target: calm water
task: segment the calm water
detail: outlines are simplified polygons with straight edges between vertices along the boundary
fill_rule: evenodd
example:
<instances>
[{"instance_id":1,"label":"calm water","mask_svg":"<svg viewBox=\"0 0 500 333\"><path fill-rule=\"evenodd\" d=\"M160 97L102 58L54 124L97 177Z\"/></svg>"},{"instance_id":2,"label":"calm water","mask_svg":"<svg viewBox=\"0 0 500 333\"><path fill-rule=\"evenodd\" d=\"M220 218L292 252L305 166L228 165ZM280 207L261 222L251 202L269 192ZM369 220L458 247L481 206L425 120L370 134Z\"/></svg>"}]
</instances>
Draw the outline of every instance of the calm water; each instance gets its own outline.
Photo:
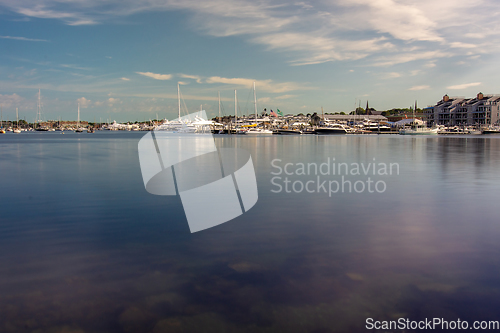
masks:
<instances>
[{"instance_id":1,"label":"calm water","mask_svg":"<svg viewBox=\"0 0 500 333\"><path fill-rule=\"evenodd\" d=\"M257 175L260 200L249 212L225 224L194 234L190 233L179 197L164 197L148 194L143 186L137 151L137 142L145 133L100 132L93 134L21 133L0 135L0 332L365 332L365 319L392 320L403 317L415 320L438 317L450 320L500 320L500 137L492 137L323 136L215 137L219 147L239 147L251 152ZM292 163L288 170L295 171L298 163L323 163L334 160L339 163L398 163L400 174L385 175L369 174L373 181L384 181L385 191L378 192L325 193L311 182L311 192L274 193L278 188L271 181L278 169L271 164L283 166ZM317 175L288 175L296 187L317 179ZM345 176L351 183L368 178L364 174ZM320 176L323 181L341 180L339 175Z\"/></svg>"}]
</instances>

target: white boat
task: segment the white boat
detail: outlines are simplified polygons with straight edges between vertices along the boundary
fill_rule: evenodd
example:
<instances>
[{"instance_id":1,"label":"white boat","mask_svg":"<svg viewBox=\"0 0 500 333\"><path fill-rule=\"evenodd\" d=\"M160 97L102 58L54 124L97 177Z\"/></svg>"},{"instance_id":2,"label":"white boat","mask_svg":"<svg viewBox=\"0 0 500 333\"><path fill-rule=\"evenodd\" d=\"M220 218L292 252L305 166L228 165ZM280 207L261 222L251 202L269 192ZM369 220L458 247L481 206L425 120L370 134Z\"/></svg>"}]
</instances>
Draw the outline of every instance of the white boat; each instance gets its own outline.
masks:
<instances>
[{"instance_id":1,"label":"white boat","mask_svg":"<svg viewBox=\"0 0 500 333\"><path fill-rule=\"evenodd\" d=\"M362 124L364 130L370 131L373 132L387 132L391 131L391 128L388 126L384 124L380 124L379 122L374 122L367 119L365 119Z\"/></svg>"},{"instance_id":2,"label":"white boat","mask_svg":"<svg viewBox=\"0 0 500 333\"><path fill-rule=\"evenodd\" d=\"M432 128L427 127L425 122L421 120L416 119L415 116L415 111L417 108L417 104L415 100L415 106L413 110L413 121L411 127L407 128L406 127L401 129L400 128L399 134L402 135L437 135L440 129L436 127Z\"/></svg>"},{"instance_id":3,"label":"white boat","mask_svg":"<svg viewBox=\"0 0 500 333\"><path fill-rule=\"evenodd\" d=\"M399 131L400 136L401 135L437 135L438 133L438 128L429 128L424 125L414 125L409 128L404 128Z\"/></svg>"},{"instance_id":4,"label":"white boat","mask_svg":"<svg viewBox=\"0 0 500 333\"><path fill-rule=\"evenodd\" d=\"M252 128L254 129L250 129L245 133L249 135L253 134L257 134L264 135L272 134L274 133L270 130L258 128Z\"/></svg>"},{"instance_id":5,"label":"white boat","mask_svg":"<svg viewBox=\"0 0 500 333\"><path fill-rule=\"evenodd\" d=\"M316 134L321 135L337 135L346 134L350 131L347 127L342 124L332 124L331 126L327 127L319 127L314 130Z\"/></svg>"},{"instance_id":6,"label":"white boat","mask_svg":"<svg viewBox=\"0 0 500 333\"><path fill-rule=\"evenodd\" d=\"M163 131L175 133L211 133L214 122L203 118L199 115L205 114L204 113L203 109L196 113L193 113L183 117L181 116L180 89L180 85L179 82L177 86L178 104L178 118L174 120L170 121L165 119L162 123L154 128L155 131Z\"/></svg>"}]
</instances>

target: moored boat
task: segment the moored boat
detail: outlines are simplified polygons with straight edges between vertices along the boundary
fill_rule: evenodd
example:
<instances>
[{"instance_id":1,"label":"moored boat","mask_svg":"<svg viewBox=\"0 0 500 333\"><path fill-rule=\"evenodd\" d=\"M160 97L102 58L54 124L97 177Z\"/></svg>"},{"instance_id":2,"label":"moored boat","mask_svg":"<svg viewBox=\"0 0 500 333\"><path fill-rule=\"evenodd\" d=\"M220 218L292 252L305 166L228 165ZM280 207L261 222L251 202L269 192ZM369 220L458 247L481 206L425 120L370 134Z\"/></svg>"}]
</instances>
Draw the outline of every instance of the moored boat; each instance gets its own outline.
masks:
<instances>
[{"instance_id":1,"label":"moored boat","mask_svg":"<svg viewBox=\"0 0 500 333\"><path fill-rule=\"evenodd\" d=\"M344 125L338 124L333 124L332 126L326 127L319 127L315 129L316 134L321 135L336 135L347 134L348 132Z\"/></svg>"}]
</instances>

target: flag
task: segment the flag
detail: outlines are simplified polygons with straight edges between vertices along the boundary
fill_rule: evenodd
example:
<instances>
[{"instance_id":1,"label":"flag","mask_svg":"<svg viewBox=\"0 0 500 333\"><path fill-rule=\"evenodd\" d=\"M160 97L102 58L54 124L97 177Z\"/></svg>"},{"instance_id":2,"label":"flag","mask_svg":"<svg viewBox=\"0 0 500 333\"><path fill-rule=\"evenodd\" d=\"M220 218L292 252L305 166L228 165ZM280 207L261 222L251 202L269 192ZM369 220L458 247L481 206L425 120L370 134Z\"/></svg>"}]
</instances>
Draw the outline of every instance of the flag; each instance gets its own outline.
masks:
<instances>
[{"instance_id":1,"label":"flag","mask_svg":"<svg viewBox=\"0 0 500 333\"><path fill-rule=\"evenodd\" d=\"M277 110L278 115L283 116L282 112L278 109Z\"/></svg>"},{"instance_id":2,"label":"flag","mask_svg":"<svg viewBox=\"0 0 500 333\"><path fill-rule=\"evenodd\" d=\"M271 110L270 115L276 117L278 117L278 115L276 114L277 113Z\"/></svg>"}]
</instances>

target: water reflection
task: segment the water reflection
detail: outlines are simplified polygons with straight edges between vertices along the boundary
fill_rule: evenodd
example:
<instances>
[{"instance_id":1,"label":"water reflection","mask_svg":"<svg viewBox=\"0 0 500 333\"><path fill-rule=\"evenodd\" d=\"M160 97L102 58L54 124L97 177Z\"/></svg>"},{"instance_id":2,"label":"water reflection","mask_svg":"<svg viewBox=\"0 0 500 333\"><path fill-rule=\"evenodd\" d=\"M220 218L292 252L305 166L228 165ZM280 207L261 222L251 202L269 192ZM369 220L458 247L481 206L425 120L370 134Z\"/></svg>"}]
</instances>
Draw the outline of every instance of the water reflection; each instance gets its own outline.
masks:
<instances>
[{"instance_id":1,"label":"water reflection","mask_svg":"<svg viewBox=\"0 0 500 333\"><path fill-rule=\"evenodd\" d=\"M50 136L43 133L0 141L2 177L0 239L0 331L81 332L259 332L363 332L366 317L387 320L407 317L413 320L437 317L453 320L498 320L500 261L498 214L496 194L499 182L497 167L500 157L499 138L451 137L417 138L393 136L285 137L256 137L216 136L217 147L246 149L252 153L259 187L259 201L252 210L230 222L197 234L190 234L179 198L151 196L144 190L137 155L137 143L143 133L97 133L93 135ZM271 193L271 161L277 158L287 162L324 162L328 157L347 162L379 161L400 163L400 176L387 178L387 191L381 194L353 193L329 197L321 193Z\"/></svg>"}]
</instances>

